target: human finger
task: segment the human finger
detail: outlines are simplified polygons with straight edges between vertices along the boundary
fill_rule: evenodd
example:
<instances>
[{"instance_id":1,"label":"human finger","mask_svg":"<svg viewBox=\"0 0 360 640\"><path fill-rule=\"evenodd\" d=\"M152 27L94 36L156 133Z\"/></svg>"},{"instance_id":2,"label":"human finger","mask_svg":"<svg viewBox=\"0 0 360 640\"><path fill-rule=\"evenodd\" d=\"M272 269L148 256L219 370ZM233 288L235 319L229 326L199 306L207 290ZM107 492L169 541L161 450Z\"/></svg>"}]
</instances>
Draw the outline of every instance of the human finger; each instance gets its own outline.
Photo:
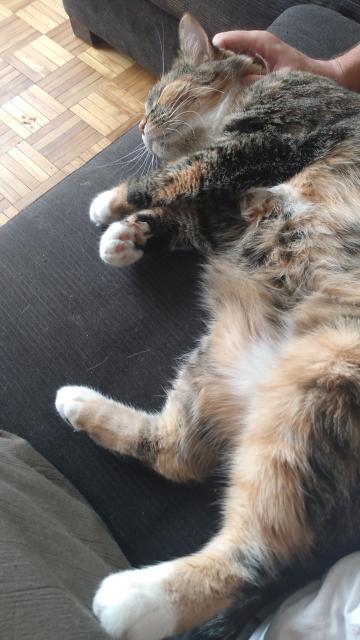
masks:
<instances>
[{"instance_id":1,"label":"human finger","mask_svg":"<svg viewBox=\"0 0 360 640\"><path fill-rule=\"evenodd\" d=\"M257 31L235 30L233 31L221 32L216 34L213 39L213 44L218 47L232 50L236 52L258 53L262 54L262 48L263 42L270 34L263 31Z\"/></svg>"}]
</instances>

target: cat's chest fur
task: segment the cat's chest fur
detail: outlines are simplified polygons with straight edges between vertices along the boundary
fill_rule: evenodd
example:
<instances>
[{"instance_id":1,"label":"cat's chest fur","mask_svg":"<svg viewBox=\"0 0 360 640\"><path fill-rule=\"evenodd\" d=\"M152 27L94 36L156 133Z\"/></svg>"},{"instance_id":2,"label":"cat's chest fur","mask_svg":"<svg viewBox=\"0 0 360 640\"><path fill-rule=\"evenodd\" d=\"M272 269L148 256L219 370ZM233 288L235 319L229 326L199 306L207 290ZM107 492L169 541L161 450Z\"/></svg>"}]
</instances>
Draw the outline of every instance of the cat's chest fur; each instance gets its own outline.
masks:
<instances>
[{"instance_id":1,"label":"cat's chest fur","mask_svg":"<svg viewBox=\"0 0 360 640\"><path fill-rule=\"evenodd\" d=\"M305 201L291 184L283 184L271 189L257 189L248 194L240 203L241 213L248 222L248 228L242 237L230 243L227 251L210 259L207 269L205 282L206 302L212 316L209 344L210 359L215 372L223 382L222 393L240 404L248 402L279 362L289 340L294 334L297 311L314 292L314 267L313 263L314 245L312 224L313 206L311 202Z\"/></svg>"},{"instance_id":2,"label":"cat's chest fur","mask_svg":"<svg viewBox=\"0 0 360 640\"><path fill-rule=\"evenodd\" d=\"M275 308L274 299L279 300L277 293L273 295L254 279L245 279L241 270L234 270L229 278L231 266L220 262L210 270L209 279L210 285L218 290L219 296L217 302L212 301L213 319L208 343L211 365L215 374L222 383L223 393L232 395L240 402L247 400L256 392L260 384L272 371L292 331L292 314L290 309ZM238 286L234 281L238 275Z\"/></svg>"},{"instance_id":3,"label":"cat's chest fur","mask_svg":"<svg viewBox=\"0 0 360 640\"><path fill-rule=\"evenodd\" d=\"M354 285L358 276L356 244L360 228L356 208L352 205L358 192L351 182L330 182L329 168L320 164L314 165L286 183L269 189L256 189L246 194L239 204L241 214L247 223L247 228L241 236L230 240L227 249L209 260L205 281L206 302L212 316L209 344L210 360L215 373L221 381L222 404L247 403L272 374L275 367L281 367L281 359L292 339L312 332L337 318L360 317L358 289ZM337 203L342 198L342 216L338 216Z\"/></svg>"}]
</instances>

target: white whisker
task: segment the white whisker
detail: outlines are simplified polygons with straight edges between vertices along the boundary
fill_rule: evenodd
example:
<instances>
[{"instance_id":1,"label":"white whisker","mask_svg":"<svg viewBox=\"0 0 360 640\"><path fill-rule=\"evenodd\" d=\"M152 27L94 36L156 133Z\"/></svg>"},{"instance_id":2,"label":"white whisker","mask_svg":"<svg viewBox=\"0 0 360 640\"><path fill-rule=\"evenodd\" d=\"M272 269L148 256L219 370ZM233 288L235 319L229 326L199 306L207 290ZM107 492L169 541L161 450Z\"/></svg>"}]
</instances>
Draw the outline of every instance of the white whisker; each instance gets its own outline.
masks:
<instances>
[{"instance_id":1,"label":"white whisker","mask_svg":"<svg viewBox=\"0 0 360 640\"><path fill-rule=\"evenodd\" d=\"M100 169L109 167L120 164L127 164L126 158L132 155L139 154L141 149L143 148L143 143L141 143L130 152L124 156L109 163L106 163L102 165L98 165L97 169Z\"/></svg>"},{"instance_id":2,"label":"white whisker","mask_svg":"<svg viewBox=\"0 0 360 640\"><path fill-rule=\"evenodd\" d=\"M143 174L148 175L151 161L151 156L152 155L148 154L146 160L143 172Z\"/></svg>"},{"instance_id":3,"label":"white whisker","mask_svg":"<svg viewBox=\"0 0 360 640\"><path fill-rule=\"evenodd\" d=\"M133 164L132 171L134 173L136 173L144 158L145 156L146 158L147 151L145 147L143 151L136 159L135 159L127 164Z\"/></svg>"},{"instance_id":4,"label":"white whisker","mask_svg":"<svg viewBox=\"0 0 360 640\"><path fill-rule=\"evenodd\" d=\"M145 158L140 167L137 171L138 174L139 172L141 176L143 175L145 166L146 166L147 161L148 157L148 151L146 150Z\"/></svg>"},{"instance_id":5,"label":"white whisker","mask_svg":"<svg viewBox=\"0 0 360 640\"><path fill-rule=\"evenodd\" d=\"M116 165L121 166L125 166L130 165L143 157L143 156L146 152L146 148L145 148L141 151L135 156L134 157L127 160L119 160L114 162L113 164Z\"/></svg>"},{"instance_id":6,"label":"white whisker","mask_svg":"<svg viewBox=\"0 0 360 640\"><path fill-rule=\"evenodd\" d=\"M165 64L164 57L164 26L162 21L162 28L163 38L163 42L161 39L159 31L156 25L154 23L154 27L155 29L159 40L161 53L162 59L162 75L164 75Z\"/></svg>"},{"instance_id":7,"label":"white whisker","mask_svg":"<svg viewBox=\"0 0 360 640\"><path fill-rule=\"evenodd\" d=\"M166 128L166 132L169 131L174 131L180 136L181 134L178 129L175 129L177 128L167 126Z\"/></svg>"},{"instance_id":8,"label":"white whisker","mask_svg":"<svg viewBox=\"0 0 360 640\"><path fill-rule=\"evenodd\" d=\"M196 111L192 110L185 110L179 114L179 117L185 114L186 113L192 113L194 114L202 120L204 126L206 127L206 125L203 116Z\"/></svg>"},{"instance_id":9,"label":"white whisker","mask_svg":"<svg viewBox=\"0 0 360 640\"><path fill-rule=\"evenodd\" d=\"M171 124L177 124L185 126L187 126L191 131L195 138L195 131L193 127L190 124L185 121L179 120L180 119L176 119L172 121Z\"/></svg>"}]
</instances>

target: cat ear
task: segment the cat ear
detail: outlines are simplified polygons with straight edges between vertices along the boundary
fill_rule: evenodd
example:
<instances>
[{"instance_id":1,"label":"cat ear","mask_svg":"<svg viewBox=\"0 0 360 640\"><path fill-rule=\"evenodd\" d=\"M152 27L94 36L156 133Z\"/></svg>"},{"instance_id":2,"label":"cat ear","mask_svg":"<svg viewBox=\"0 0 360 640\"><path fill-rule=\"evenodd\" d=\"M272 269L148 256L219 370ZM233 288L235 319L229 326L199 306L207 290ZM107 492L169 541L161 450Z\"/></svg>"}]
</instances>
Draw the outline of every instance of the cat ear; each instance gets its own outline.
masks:
<instances>
[{"instance_id":1,"label":"cat ear","mask_svg":"<svg viewBox=\"0 0 360 640\"><path fill-rule=\"evenodd\" d=\"M179 32L180 48L186 61L190 64L195 66L200 64L206 60L214 58L214 49L206 33L202 27L189 13L185 13L182 18L179 25Z\"/></svg>"}]
</instances>

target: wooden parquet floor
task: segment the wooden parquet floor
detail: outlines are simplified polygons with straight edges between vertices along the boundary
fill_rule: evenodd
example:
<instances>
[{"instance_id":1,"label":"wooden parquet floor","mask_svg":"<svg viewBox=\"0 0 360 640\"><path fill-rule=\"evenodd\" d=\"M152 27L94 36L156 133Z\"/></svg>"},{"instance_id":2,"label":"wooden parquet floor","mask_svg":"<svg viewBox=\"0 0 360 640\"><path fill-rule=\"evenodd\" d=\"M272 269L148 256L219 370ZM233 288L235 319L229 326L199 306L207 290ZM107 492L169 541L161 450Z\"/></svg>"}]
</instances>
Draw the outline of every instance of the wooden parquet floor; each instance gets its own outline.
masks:
<instances>
[{"instance_id":1,"label":"wooden parquet floor","mask_svg":"<svg viewBox=\"0 0 360 640\"><path fill-rule=\"evenodd\" d=\"M69 20L60 0L0 0L0 224L4 224L21 210L99 152L141 118L145 97L155 78L128 57L104 45L94 48L74 36Z\"/></svg>"}]
</instances>

